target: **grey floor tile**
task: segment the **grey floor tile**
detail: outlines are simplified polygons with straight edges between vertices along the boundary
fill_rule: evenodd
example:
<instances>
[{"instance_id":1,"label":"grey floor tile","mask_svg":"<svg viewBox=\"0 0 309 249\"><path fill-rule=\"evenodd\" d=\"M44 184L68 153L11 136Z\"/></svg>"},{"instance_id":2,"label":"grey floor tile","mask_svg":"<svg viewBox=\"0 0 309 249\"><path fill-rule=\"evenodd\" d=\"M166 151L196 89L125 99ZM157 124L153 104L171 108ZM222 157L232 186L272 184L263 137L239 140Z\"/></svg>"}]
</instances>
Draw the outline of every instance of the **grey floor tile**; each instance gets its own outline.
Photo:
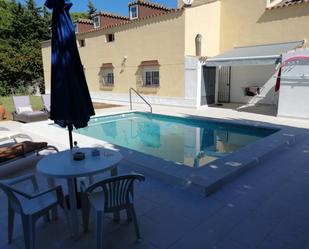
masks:
<instances>
[{"instance_id":1,"label":"grey floor tile","mask_svg":"<svg viewBox=\"0 0 309 249\"><path fill-rule=\"evenodd\" d=\"M299 240L295 238L292 240L285 238L281 236L277 237L278 236L270 236L264 240L257 248L258 249L272 249L276 248L283 249L302 249L305 244L305 240Z\"/></svg>"},{"instance_id":2,"label":"grey floor tile","mask_svg":"<svg viewBox=\"0 0 309 249\"><path fill-rule=\"evenodd\" d=\"M266 219L265 219L261 216L254 214L255 215L252 214L245 219L234 228L232 232L228 235L227 234L227 239L229 239L244 247L248 249L255 248L259 245L260 242L264 240L267 235L271 232L274 226L274 224L273 224Z\"/></svg>"},{"instance_id":3,"label":"grey floor tile","mask_svg":"<svg viewBox=\"0 0 309 249\"><path fill-rule=\"evenodd\" d=\"M135 235L132 223L127 223L125 213L120 216L124 219L119 223L114 223L111 216L107 216L105 223L106 249L163 249L167 248L178 249L247 249L255 248L264 249L309 249L309 173L308 158L301 157L305 144L309 149L308 142L304 140L303 144L296 145L291 152L288 148L282 153L277 154L270 160L266 160L260 165L243 174L208 198L204 198L178 188L146 175L146 181L141 184L136 184L135 193L135 204L141 231L142 239L140 244L135 243ZM89 233L80 237L77 241L71 239L62 215L59 221L46 224L39 221L37 227L37 241L38 249L95 249L95 235L94 216L92 215ZM21 223L18 217L16 221L13 245L8 246L6 242L7 233L2 231L7 229L6 221L7 217L7 205L5 196L0 191L0 249L24 249ZM119 172L124 173L130 171L125 164L121 164ZM47 181L40 175L40 182L44 187ZM98 179L104 178L109 175L100 175Z\"/></svg>"},{"instance_id":4,"label":"grey floor tile","mask_svg":"<svg viewBox=\"0 0 309 249\"><path fill-rule=\"evenodd\" d=\"M231 240L227 239L223 239L223 240L211 248L212 249L246 249L246 247L244 247Z\"/></svg>"},{"instance_id":5,"label":"grey floor tile","mask_svg":"<svg viewBox=\"0 0 309 249\"><path fill-rule=\"evenodd\" d=\"M287 217L279 223L271 232L269 236L261 243L258 248L271 248L272 245L274 249L275 248L291 248L289 249L301 248L305 245L306 241L308 238L308 232L303 230L301 226L300 225L299 220L295 220L291 217ZM304 223L309 221L307 221L303 220Z\"/></svg>"},{"instance_id":6,"label":"grey floor tile","mask_svg":"<svg viewBox=\"0 0 309 249\"><path fill-rule=\"evenodd\" d=\"M196 248L212 248L216 246L223 239L223 235L226 235L230 233L236 225L234 222L225 219L225 217L217 215L213 215L212 217L209 217L209 219L193 229L182 238L175 243L171 248L175 249Z\"/></svg>"},{"instance_id":7,"label":"grey floor tile","mask_svg":"<svg viewBox=\"0 0 309 249\"><path fill-rule=\"evenodd\" d=\"M155 216L150 217L146 216L140 217L139 221L143 238L151 243L155 246L161 248L167 248L186 235L190 231L194 228L194 224L186 218L182 217L178 217L177 215L170 214L168 215L163 215L159 217Z\"/></svg>"}]
</instances>

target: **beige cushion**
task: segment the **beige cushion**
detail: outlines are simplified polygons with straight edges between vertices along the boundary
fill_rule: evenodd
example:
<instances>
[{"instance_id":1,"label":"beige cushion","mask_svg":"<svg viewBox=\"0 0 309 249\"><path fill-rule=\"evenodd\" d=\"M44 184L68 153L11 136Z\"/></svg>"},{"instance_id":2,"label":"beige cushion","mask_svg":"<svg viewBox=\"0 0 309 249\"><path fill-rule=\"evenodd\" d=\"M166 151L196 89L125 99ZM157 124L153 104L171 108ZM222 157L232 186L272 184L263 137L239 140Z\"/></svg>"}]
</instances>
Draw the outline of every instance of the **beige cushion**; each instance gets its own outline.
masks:
<instances>
[{"instance_id":1,"label":"beige cushion","mask_svg":"<svg viewBox=\"0 0 309 249\"><path fill-rule=\"evenodd\" d=\"M21 106L23 107L18 107L16 108L16 112L19 114L23 112L32 112L33 110L31 106Z\"/></svg>"}]
</instances>

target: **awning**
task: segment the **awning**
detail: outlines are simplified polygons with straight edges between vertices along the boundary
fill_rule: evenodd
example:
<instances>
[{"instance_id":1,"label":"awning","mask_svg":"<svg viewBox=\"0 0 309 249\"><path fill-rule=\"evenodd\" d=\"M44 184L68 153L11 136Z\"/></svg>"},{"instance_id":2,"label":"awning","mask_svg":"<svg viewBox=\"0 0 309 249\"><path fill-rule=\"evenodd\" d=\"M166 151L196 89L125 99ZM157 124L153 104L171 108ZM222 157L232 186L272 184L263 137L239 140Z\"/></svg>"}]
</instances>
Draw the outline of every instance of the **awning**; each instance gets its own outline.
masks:
<instances>
[{"instance_id":1,"label":"awning","mask_svg":"<svg viewBox=\"0 0 309 249\"><path fill-rule=\"evenodd\" d=\"M140 65L138 66L140 67L155 66L160 66L159 62L157 61L159 60L151 60L147 61L142 61Z\"/></svg>"},{"instance_id":2,"label":"awning","mask_svg":"<svg viewBox=\"0 0 309 249\"><path fill-rule=\"evenodd\" d=\"M101 69L113 69L114 67L112 63L103 63L101 67Z\"/></svg>"},{"instance_id":3,"label":"awning","mask_svg":"<svg viewBox=\"0 0 309 249\"><path fill-rule=\"evenodd\" d=\"M206 60L206 66L230 66L253 65L270 65L278 63L278 61L281 61L281 55L287 51L302 47L304 45L304 41L293 41L295 42L279 43L275 44L261 45L242 47L236 47L231 50L214 57Z\"/></svg>"}]
</instances>

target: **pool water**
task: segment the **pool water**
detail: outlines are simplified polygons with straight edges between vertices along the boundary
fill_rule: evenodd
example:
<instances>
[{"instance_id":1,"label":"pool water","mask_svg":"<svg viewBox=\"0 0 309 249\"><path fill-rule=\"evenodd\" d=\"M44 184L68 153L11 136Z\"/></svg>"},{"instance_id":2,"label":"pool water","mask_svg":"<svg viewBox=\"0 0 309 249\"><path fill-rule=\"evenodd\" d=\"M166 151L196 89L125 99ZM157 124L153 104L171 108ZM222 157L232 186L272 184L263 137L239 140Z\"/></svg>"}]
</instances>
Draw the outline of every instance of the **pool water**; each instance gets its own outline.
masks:
<instances>
[{"instance_id":1,"label":"pool water","mask_svg":"<svg viewBox=\"0 0 309 249\"><path fill-rule=\"evenodd\" d=\"M191 118L183 118L147 113L135 112L131 113L114 115L92 118L86 128L75 130L75 132L81 134L98 139L106 141L113 144L155 156L160 158L193 167L200 167L236 151L243 147L277 131L272 129L218 122L208 121Z\"/></svg>"}]
</instances>

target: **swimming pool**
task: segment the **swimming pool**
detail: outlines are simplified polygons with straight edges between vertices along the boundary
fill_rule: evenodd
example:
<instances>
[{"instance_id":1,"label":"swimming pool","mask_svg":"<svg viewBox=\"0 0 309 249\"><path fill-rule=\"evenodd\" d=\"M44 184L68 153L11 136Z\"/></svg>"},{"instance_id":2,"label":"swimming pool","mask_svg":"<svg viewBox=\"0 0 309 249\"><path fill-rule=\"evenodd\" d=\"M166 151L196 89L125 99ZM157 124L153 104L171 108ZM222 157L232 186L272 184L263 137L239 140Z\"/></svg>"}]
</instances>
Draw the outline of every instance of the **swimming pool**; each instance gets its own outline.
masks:
<instances>
[{"instance_id":1,"label":"swimming pool","mask_svg":"<svg viewBox=\"0 0 309 249\"><path fill-rule=\"evenodd\" d=\"M190 117L185 118L138 112L121 114L92 118L86 128L76 130L75 132L133 150L188 166L198 168L218 159L230 154L262 138L270 135L277 131L274 129L232 124L227 122L218 122L198 119Z\"/></svg>"}]
</instances>

